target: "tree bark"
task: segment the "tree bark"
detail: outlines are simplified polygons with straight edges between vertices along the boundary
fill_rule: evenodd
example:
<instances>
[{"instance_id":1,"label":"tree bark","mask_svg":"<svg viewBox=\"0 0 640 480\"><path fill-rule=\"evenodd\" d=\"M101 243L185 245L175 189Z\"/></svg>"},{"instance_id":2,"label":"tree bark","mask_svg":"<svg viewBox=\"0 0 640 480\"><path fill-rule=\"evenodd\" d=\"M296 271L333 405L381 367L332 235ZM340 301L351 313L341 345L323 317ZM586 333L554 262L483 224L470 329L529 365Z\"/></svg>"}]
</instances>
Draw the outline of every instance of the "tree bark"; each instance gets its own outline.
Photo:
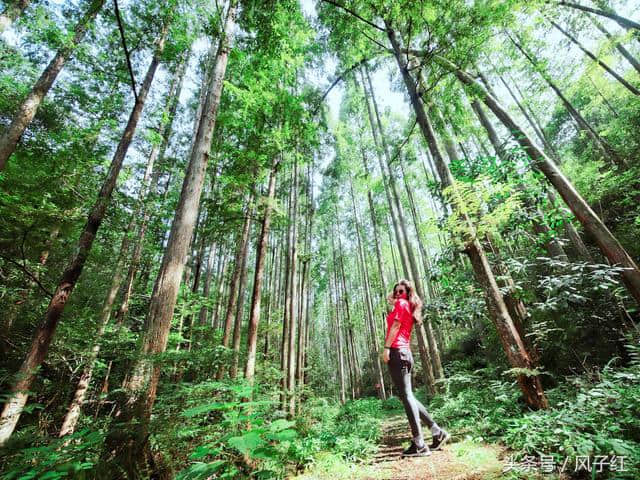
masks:
<instances>
[{"instance_id":1,"label":"tree bark","mask_svg":"<svg viewBox=\"0 0 640 480\"><path fill-rule=\"evenodd\" d=\"M349 184L355 224L358 253L362 271L362 281L365 292L365 298L364 300L367 312L367 321L369 328L373 346L372 357L372 362L376 370L377 376L377 381L379 386L378 393L382 400L386 400L386 393L384 380L384 376L380 359L378 335L375 326L375 315L371 296L367 266L360 231L360 221L355 201L355 196L351 179L349 177Z\"/></svg>"},{"instance_id":2,"label":"tree bark","mask_svg":"<svg viewBox=\"0 0 640 480\"><path fill-rule=\"evenodd\" d=\"M120 305L116 314L116 322L121 325L126 318L133 289L134 280L139 267L147 228L151 215L150 202L157 192L158 183L167 147L169 142L182 88L188 60L188 54L183 56L172 79L167 97L168 103L165 110L167 121L160 126L162 138L161 143L153 145L149 158L145 175L146 182L143 180L143 187L140 192L137 212L133 217L141 218L137 231L135 243L126 278L122 288ZM151 174L151 179L147 176Z\"/></svg>"},{"instance_id":3,"label":"tree bark","mask_svg":"<svg viewBox=\"0 0 640 480\"><path fill-rule=\"evenodd\" d=\"M133 226L135 216L131 220L123 235L115 268L113 274L111 284L103 303L98 322L99 327L95 337L94 344L87 359L81 376L76 388L75 393L62 425L59 434L60 437L73 433L80 416L81 411L93 373L95 363L100 351L102 338L110 319L113 305L117 294L123 279L123 271L125 260L127 256L130 242L129 237L129 232Z\"/></svg>"},{"instance_id":4,"label":"tree bark","mask_svg":"<svg viewBox=\"0 0 640 480\"><path fill-rule=\"evenodd\" d=\"M89 27L102 7L105 0L92 0L89 4L87 9L75 26L73 39L63 46L56 54L42 73L25 99L22 103L13 117L10 124L0 137L0 171L4 169L9 158L15 150L20 138L35 116L39 106L55 81L66 62L83 39ZM28 2L18 2L19 5Z\"/></svg>"},{"instance_id":5,"label":"tree bark","mask_svg":"<svg viewBox=\"0 0 640 480\"><path fill-rule=\"evenodd\" d=\"M246 295L247 269L249 250L249 242L252 219L254 210L252 205L248 213L248 231L246 240L243 243L243 248L240 267L241 271L238 286L238 299L236 308L232 342L232 355L231 366L229 369L229 378L234 379L236 378L238 370L239 355L242 326L242 322L244 311L244 304Z\"/></svg>"},{"instance_id":6,"label":"tree bark","mask_svg":"<svg viewBox=\"0 0 640 480\"><path fill-rule=\"evenodd\" d=\"M150 65L124 131L115 152L105 179L97 198L88 216L87 222L81 232L74 255L64 271L46 311L42 322L35 334L29 351L18 372L17 381L13 384L9 398L4 407L0 420L0 445L4 444L14 430L28 397L28 391L36 375L37 371L46 357L48 350L65 307L80 276L91 250L94 239L105 215L125 157L133 137L164 48L166 32L166 27L157 45Z\"/></svg>"},{"instance_id":7,"label":"tree bark","mask_svg":"<svg viewBox=\"0 0 640 480\"><path fill-rule=\"evenodd\" d=\"M612 11L607 11L564 1L559 1L558 4L560 5L579 10L608 18L616 22L623 28L627 30L640 30L640 24L629 19L621 16Z\"/></svg>"}]
</instances>

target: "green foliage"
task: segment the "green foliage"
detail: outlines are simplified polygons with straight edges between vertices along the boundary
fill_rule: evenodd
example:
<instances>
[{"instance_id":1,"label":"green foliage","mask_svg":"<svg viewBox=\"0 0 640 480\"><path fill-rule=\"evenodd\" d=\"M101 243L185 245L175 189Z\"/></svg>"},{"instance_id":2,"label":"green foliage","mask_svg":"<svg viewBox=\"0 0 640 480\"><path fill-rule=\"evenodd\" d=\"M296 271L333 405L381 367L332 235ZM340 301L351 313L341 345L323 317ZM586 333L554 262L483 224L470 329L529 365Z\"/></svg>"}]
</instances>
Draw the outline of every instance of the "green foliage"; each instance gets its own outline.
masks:
<instances>
[{"instance_id":1,"label":"green foliage","mask_svg":"<svg viewBox=\"0 0 640 480\"><path fill-rule=\"evenodd\" d=\"M87 479L92 478L92 471L99 461L105 436L104 431L100 430L91 430L87 428L78 431L63 438L53 440L46 438L40 438L30 439L32 446L25 446L21 444L28 439L27 432L22 432L21 438L6 447L3 453L5 457L1 480L56 479Z\"/></svg>"}]
</instances>

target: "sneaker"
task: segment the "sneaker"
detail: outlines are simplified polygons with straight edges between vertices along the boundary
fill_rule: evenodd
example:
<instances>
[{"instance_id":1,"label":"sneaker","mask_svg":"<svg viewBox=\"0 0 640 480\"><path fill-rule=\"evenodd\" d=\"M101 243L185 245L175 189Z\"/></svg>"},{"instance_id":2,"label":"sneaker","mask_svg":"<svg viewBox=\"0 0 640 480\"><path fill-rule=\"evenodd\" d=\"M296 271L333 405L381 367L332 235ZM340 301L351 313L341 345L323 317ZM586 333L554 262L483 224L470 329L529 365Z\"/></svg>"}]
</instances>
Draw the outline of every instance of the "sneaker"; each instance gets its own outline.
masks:
<instances>
[{"instance_id":1,"label":"sneaker","mask_svg":"<svg viewBox=\"0 0 640 480\"><path fill-rule=\"evenodd\" d=\"M437 435L433 435L432 440L433 438L432 444L428 445L431 450L440 450L445 443L450 439L450 434L444 430L442 428Z\"/></svg>"},{"instance_id":2,"label":"sneaker","mask_svg":"<svg viewBox=\"0 0 640 480\"><path fill-rule=\"evenodd\" d=\"M427 456L431 454L429 447L425 445L421 448L418 448L416 444L412 441L410 446L402 452L402 457L414 457Z\"/></svg>"}]
</instances>

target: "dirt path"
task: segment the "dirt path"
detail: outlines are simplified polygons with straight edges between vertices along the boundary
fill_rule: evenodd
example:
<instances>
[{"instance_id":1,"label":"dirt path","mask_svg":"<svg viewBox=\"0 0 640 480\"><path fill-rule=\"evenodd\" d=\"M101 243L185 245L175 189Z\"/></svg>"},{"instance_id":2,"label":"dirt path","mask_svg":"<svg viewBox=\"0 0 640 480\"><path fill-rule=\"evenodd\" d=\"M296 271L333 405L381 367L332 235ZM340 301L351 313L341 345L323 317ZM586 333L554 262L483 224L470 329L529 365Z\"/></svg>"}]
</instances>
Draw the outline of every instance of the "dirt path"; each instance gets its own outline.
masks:
<instances>
[{"instance_id":1,"label":"dirt path","mask_svg":"<svg viewBox=\"0 0 640 480\"><path fill-rule=\"evenodd\" d=\"M442 450L433 452L428 457L401 458L402 451L409 445L410 435L408 423L405 414L388 417L383 424L383 437L378 451L369 463L334 466L328 469L318 468L296 477L296 480L433 480L491 480L504 478L503 468L506 463L504 450L500 446L458 438L454 435Z\"/></svg>"},{"instance_id":2,"label":"dirt path","mask_svg":"<svg viewBox=\"0 0 640 480\"><path fill-rule=\"evenodd\" d=\"M406 417L402 414L388 418L383 425L384 434L381 446L373 461L370 470L362 479L417 480L488 480L502 477L504 462L500 459L503 455L503 451L499 446L459 439L453 437L442 450L432 452L430 456L413 458L401 458L402 450L408 446L410 439Z\"/></svg>"}]
</instances>

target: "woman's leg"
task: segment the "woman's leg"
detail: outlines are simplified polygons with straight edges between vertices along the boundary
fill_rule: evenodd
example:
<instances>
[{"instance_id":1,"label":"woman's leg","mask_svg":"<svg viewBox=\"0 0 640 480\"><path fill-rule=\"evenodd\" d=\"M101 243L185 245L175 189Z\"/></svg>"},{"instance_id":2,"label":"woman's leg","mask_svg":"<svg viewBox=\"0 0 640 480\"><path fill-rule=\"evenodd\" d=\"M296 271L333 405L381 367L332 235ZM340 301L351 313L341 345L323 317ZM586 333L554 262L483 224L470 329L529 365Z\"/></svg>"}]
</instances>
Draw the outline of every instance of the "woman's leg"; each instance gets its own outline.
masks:
<instances>
[{"instance_id":1,"label":"woman's leg","mask_svg":"<svg viewBox=\"0 0 640 480\"><path fill-rule=\"evenodd\" d=\"M402 401L408 418L414 442L418 447L422 447L424 442L420 420L420 412L417 400L413 394L411 386L411 377L408 364L396 357L392 357L388 363L393 382L398 392L398 395Z\"/></svg>"},{"instance_id":2,"label":"woman's leg","mask_svg":"<svg viewBox=\"0 0 640 480\"><path fill-rule=\"evenodd\" d=\"M437 424L432 418L422 403L416 398L415 400L417 404L418 409L420 418L427 424L431 431L432 435L436 435L440 432L440 428Z\"/></svg>"}]
</instances>

